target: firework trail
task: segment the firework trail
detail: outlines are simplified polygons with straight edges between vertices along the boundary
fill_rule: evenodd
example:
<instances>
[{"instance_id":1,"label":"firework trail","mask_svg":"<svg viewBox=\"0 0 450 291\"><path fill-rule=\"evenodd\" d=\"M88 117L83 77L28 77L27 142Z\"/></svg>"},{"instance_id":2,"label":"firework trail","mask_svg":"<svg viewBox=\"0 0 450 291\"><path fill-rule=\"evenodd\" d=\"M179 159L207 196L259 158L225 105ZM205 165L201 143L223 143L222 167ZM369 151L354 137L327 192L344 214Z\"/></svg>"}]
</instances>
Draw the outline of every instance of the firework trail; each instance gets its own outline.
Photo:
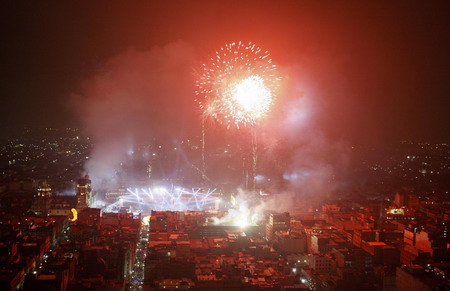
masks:
<instances>
[{"instance_id":1,"label":"firework trail","mask_svg":"<svg viewBox=\"0 0 450 291\"><path fill-rule=\"evenodd\" d=\"M205 152L205 116L202 116L202 153L202 176L203 180L206 180L206 169Z\"/></svg>"},{"instance_id":2,"label":"firework trail","mask_svg":"<svg viewBox=\"0 0 450 291\"><path fill-rule=\"evenodd\" d=\"M255 124L267 114L272 104L281 79L277 73L277 67L273 64L268 51L264 51L252 43L234 42L226 45L216 52L214 56L210 58L208 63L203 64L199 79L196 84L197 88L196 94L200 97L197 101L202 111L202 160L203 172L205 172L205 119L210 117L225 125L229 128L234 125L238 128L242 126L252 126L252 162L253 187L255 191L255 182L257 163L257 141Z\"/></svg>"}]
</instances>

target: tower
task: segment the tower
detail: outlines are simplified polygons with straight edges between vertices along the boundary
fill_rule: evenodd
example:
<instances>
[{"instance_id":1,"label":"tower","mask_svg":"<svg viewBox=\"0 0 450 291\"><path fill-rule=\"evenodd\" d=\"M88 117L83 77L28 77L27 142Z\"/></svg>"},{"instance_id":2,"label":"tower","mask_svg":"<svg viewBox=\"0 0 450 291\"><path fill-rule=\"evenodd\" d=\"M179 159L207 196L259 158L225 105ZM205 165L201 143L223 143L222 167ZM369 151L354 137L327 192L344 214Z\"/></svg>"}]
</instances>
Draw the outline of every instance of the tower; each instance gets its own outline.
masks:
<instances>
[{"instance_id":1,"label":"tower","mask_svg":"<svg viewBox=\"0 0 450 291\"><path fill-rule=\"evenodd\" d=\"M79 179L77 184L76 191L76 198L77 203L76 207L77 209L81 209L89 207L92 201L92 194L91 181L88 175L85 175L85 176Z\"/></svg>"},{"instance_id":2,"label":"tower","mask_svg":"<svg viewBox=\"0 0 450 291\"><path fill-rule=\"evenodd\" d=\"M47 181L45 180L40 183L40 184L35 195L32 203L31 210L37 214L42 215L46 215L50 207L50 200L52 195L52 191Z\"/></svg>"},{"instance_id":3,"label":"tower","mask_svg":"<svg viewBox=\"0 0 450 291\"><path fill-rule=\"evenodd\" d=\"M277 231L286 231L290 229L290 216L289 212L286 212L282 213L271 213L269 217L268 221L266 225L266 239L270 241L272 241L275 233Z\"/></svg>"}]
</instances>

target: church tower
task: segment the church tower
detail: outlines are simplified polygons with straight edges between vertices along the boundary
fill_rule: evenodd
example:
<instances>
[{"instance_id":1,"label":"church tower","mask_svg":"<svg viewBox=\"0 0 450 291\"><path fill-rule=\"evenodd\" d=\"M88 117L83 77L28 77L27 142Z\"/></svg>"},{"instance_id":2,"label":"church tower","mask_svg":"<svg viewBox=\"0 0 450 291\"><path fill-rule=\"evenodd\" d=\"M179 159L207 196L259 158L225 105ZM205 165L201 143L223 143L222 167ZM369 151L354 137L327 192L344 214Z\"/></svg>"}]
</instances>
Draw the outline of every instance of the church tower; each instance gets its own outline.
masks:
<instances>
[{"instance_id":1,"label":"church tower","mask_svg":"<svg viewBox=\"0 0 450 291\"><path fill-rule=\"evenodd\" d=\"M79 209L90 207L90 206L92 202L92 190L90 177L86 174L85 176L79 179L77 184L76 191L77 204L76 208Z\"/></svg>"},{"instance_id":2,"label":"church tower","mask_svg":"<svg viewBox=\"0 0 450 291\"><path fill-rule=\"evenodd\" d=\"M52 191L47 181L45 180L40 183L40 184L38 188L33 200L31 210L32 211L39 215L47 215L47 213L50 207L50 202L52 195Z\"/></svg>"}]
</instances>

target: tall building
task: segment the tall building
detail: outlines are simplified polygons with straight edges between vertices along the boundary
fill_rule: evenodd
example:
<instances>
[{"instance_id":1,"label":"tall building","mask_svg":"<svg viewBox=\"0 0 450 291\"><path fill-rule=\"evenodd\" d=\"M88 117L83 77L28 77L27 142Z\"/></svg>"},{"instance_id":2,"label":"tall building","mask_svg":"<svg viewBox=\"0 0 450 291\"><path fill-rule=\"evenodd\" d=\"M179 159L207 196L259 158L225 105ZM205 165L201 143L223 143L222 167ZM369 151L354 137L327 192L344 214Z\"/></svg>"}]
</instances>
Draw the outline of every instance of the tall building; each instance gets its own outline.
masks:
<instances>
[{"instance_id":1,"label":"tall building","mask_svg":"<svg viewBox=\"0 0 450 291\"><path fill-rule=\"evenodd\" d=\"M92 192L91 181L88 175L83 176L85 177L79 179L77 184L76 191L77 203L76 208L78 209L82 209L88 207L92 204L93 197Z\"/></svg>"},{"instance_id":2,"label":"tall building","mask_svg":"<svg viewBox=\"0 0 450 291\"><path fill-rule=\"evenodd\" d=\"M397 192L394 197L394 203L398 208L405 207L410 210L412 209L417 210L420 208L420 200L418 196L412 193L403 193Z\"/></svg>"},{"instance_id":3,"label":"tall building","mask_svg":"<svg viewBox=\"0 0 450 291\"><path fill-rule=\"evenodd\" d=\"M283 213L271 213L269 217L269 219L266 225L266 238L270 241L272 241L274 237L274 233L277 231L285 231L290 229L290 215L287 211Z\"/></svg>"},{"instance_id":4,"label":"tall building","mask_svg":"<svg viewBox=\"0 0 450 291\"><path fill-rule=\"evenodd\" d=\"M50 208L50 200L52 195L52 191L49 185L45 179L39 186L33 200L32 205L30 210L40 215L47 215L48 212Z\"/></svg>"}]
</instances>

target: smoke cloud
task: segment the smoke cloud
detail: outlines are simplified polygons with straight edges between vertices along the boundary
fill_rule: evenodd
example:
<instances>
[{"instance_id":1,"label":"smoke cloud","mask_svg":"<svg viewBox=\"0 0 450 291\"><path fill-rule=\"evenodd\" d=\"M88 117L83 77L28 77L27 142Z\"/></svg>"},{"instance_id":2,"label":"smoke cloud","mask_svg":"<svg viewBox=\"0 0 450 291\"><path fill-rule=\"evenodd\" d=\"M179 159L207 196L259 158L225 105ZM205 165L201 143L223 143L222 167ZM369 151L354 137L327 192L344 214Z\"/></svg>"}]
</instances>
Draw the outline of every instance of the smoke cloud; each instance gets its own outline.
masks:
<instances>
[{"instance_id":1,"label":"smoke cloud","mask_svg":"<svg viewBox=\"0 0 450 291\"><path fill-rule=\"evenodd\" d=\"M114 187L116 182L116 170L129 153L140 140L149 140L155 136L173 138L194 124L198 124L193 94L194 88L192 69L198 61L193 47L185 42L180 41L146 51L131 49L110 59L95 75L85 81L77 94L73 95L74 104L83 122L86 133L92 138L94 146L91 157L86 164L86 171L92 176L96 189ZM260 160L260 168L264 167L265 160L278 163L269 169L279 172L283 182L283 187L273 186L285 192L281 202L255 205L245 201L246 193L239 195L244 209L239 212L250 210L249 216L270 209L280 211L288 210L300 204L314 204L334 194L339 187L348 167L349 145L341 135L341 129L348 121L347 115L351 115L351 104L345 96L350 95L348 81L340 70L345 60L323 53L303 58L292 58L292 64L281 68L284 79L282 86L282 91L269 120L261 126L261 141L266 149ZM342 107L343 99L348 102Z\"/></svg>"},{"instance_id":2,"label":"smoke cloud","mask_svg":"<svg viewBox=\"0 0 450 291\"><path fill-rule=\"evenodd\" d=\"M286 78L282 86L283 90L279 97L277 108L272 117L263 124L260 133L260 141L266 150L261 153L261 168L265 168L282 176L283 186L276 185L271 191L281 191L281 193L273 195L273 199L253 199L255 193L249 193L241 189L238 191L236 208L231 210L224 216L214 220L214 224L228 224L241 225L257 223L269 212L280 212L298 210L305 210L318 205L342 190L347 178L351 146L341 134L338 129L348 121L336 119L340 114L342 100L347 100L345 112L351 112L351 104L345 96L349 93L346 78L339 71L335 60L324 54L314 59L298 60L297 65L285 68L283 74Z\"/></svg>"},{"instance_id":3,"label":"smoke cloud","mask_svg":"<svg viewBox=\"0 0 450 291\"><path fill-rule=\"evenodd\" d=\"M266 125L273 144L273 140L277 141L273 151L285 153L284 161L280 170L285 187L285 196L277 207L281 209L288 210L303 205L313 205L319 203L337 193L346 182L348 170L351 145L346 141L345 133L342 129L350 118L342 115L352 115L352 103L347 97L350 93L347 77L341 71L345 59L335 58L324 52L313 57L296 60L296 64L285 69L284 75L288 77L285 81L282 104L276 114ZM273 160L276 154L271 151L267 155Z\"/></svg>"},{"instance_id":4,"label":"smoke cloud","mask_svg":"<svg viewBox=\"0 0 450 291\"><path fill-rule=\"evenodd\" d=\"M189 114L193 106L192 63L195 59L193 46L179 40L162 47L155 47L148 51L139 51L133 48L110 59L95 75L83 82L78 92L74 94L72 100L78 114L82 120L85 132L91 137L94 145L90 158L86 164L86 171L90 174L96 189L103 188L109 188L116 183L116 170L128 153L133 150L134 143L144 140L148 140L155 136L168 137L185 129L181 124L188 124Z\"/></svg>"}]
</instances>

